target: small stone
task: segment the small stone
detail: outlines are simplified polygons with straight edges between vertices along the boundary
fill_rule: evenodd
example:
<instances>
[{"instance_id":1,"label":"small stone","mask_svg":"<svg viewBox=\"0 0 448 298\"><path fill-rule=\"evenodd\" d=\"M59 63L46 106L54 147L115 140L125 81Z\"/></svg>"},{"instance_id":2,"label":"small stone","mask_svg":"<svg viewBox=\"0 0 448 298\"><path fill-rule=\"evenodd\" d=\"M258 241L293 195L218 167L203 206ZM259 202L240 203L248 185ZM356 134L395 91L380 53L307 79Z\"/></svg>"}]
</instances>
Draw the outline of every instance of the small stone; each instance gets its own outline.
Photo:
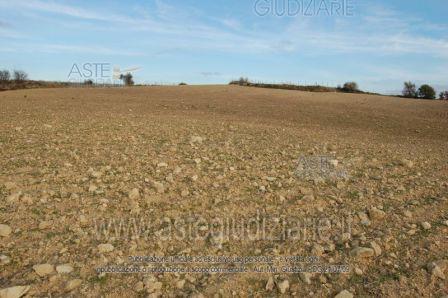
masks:
<instances>
[{"instance_id":1,"label":"small stone","mask_svg":"<svg viewBox=\"0 0 448 298\"><path fill-rule=\"evenodd\" d=\"M427 265L427 268L433 277L439 278L443 280L445 280L446 276L445 277L444 270L446 270L448 267L448 261L444 260L442 260L440 261L432 262Z\"/></svg>"},{"instance_id":2,"label":"small stone","mask_svg":"<svg viewBox=\"0 0 448 298\"><path fill-rule=\"evenodd\" d=\"M406 159L402 159L400 162L400 165L408 168L412 168L414 165L415 164L411 161Z\"/></svg>"},{"instance_id":3,"label":"small stone","mask_svg":"<svg viewBox=\"0 0 448 298\"><path fill-rule=\"evenodd\" d=\"M11 260L8 256L4 255L0 255L0 264L5 265L10 263L11 261Z\"/></svg>"},{"instance_id":4,"label":"small stone","mask_svg":"<svg viewBox=\"0 0 448 298\"><path fill-rule=\"evenodd\" d=\"M185 189L186 190L182 190L181 195L183 197L187 197L189 195L189 191Z\"/></svg>"},{"instance_id":5,"label":"small stone","mask_svg":"<svg viewBox=\"0 0 448 298\"><path fill-rule=\"evenodd\" d=\"M370 226L371 223L367 215L363 212L359 212L358 215L359 218L362 225L366 226Z\"/></svg>"},{"instance_id":6,"label":"small stone","mask_svg":"<svg viewBox=\"0 0 448 298\"><path fill-rule=\"evenodd\" d=\"M82 227L83 226L84 226L88 224L88 221L85 215L81 215L80 214L79 221Z\"/></svg>"},{"instance_id":7,"label":"small stone","mask_svg":"<svg viewBox=\"0 0 448 298\"><path fill-rule=\"evenodd\" d=\"M12 230L10 226L4 224L0 224L0 236L3 237L7 237L11 234Z\"/></svg>"},{"instance_id":8,"label":"small stone","mask_svg":"<svg viewBox=\"0 0 448 298\"><path fill-rule=\"evenodd\" d=\"M313 195L314 193L312 189L303 187L300 187L299 190L301 194L306 195Z\"/></svg>"},{"instance_id":9,"label":"small stone","mask_svg":"<svg viewBox=\"0 0 448 298\"><path fill-rule=\"evenodd\" d=\"M369 215L371 219L376 220L380 220L384 218L386 214L385 212L375 207L372 207L369 211Z\"/></svg>"},{"instance_id":10,"label":"small stone","mask_svg":"<svg viewBox=\"0 0 448 298\"><path fill-rule=\"evenodd\" d=\"M302 199L305 201L309 201L307 202L312 201L314 200L314 195L310 194L307 194L309 195L305 195Z\"/></svg>"},{"instance_id":11,"label":"small stone","mask_svg":"<svg viewBox=\"0 0 448 298\"><path fill-rule=\"evenodd\" d=\"M186 282L186 280L178 280L176 283L176 288L179 289L183 289Z\"/></svg>"},{"instance_id":12,"label":"small stone","mask_svg":"<svg viewBox=\"0 0 448 298\"><path fill-rule=\"evenodd\" d=\"M68 281L65 288L66 291L71 291L77 288L82 284L82 280L80 279L74 279L69 281Z\"/></svg>"},{"instance_id":13,"label":"small stone","mask_svg":"<svg viewBox=\"0 0 448 298\"><path fill-rule=\"evenodd\" d=\"M165 192L165 188L163 184L159 182L154 181L153 184L154 189L158 192L156 193L163 193Z\"/></svg>"},{"instance_id":14,"label":"small stone","mask_svg":"<svg viewBox=\"0 0 448 298\"><path fill-rule=\"evenodd\" d=\"M71 265L67 264L64 264L56 266L56 271L60 274L67 274L72 272L73 271L73 267Z\"/></svg>"},{"instance_id":15,"label":"small stone","mask_svg":"<svg viewBox=\"0 0 448 298\"><path fill-rule=\"evenodd\" d=\"M20 191L18 192L13 193L6 198L7 203L13 204L11 203L17 203L19 200L22 193Z\"/></svg>"},{"instance_id":16,"label":"small stone","mask_svg":"<svg viewBox=\"0 0 448 298\"><path fill-rule=\"evenodd\" d=\"M94 171L93 169L89 171L89 173L90 177L95 178L100 178L102 176L102 172L96 171Z\"/></svg>"},{"instance_id":17,"label":"small stone","mask_svg":"<svg viewBox=\"0 0 448 298\"><path fill-rule=\"evenodd\" d=\"M319 244L315 244L312 249L311 252L313 256L319 256L319 257L323 255L325 251L323 247L320 245Z\"/></svg>"},{"instance_id":18,"label":"small stone","mask_svg":"<svg viewBox=\"0 0 448 298\"><path fill-rule=\"evenodd\" d=\"M370 244L373 249L375 253L375 256L380 256L382 254L382 250L381 248L376 242L372 241L371 243L370 241Z\"/></svg>"},{"instance_id":19,"label":"small stone","mask_svg":"<svg viewBox=\"0 0 448 298\"><path fill-rule=\"evenodd\" d=\"M140 197L140 193L138 189L136 188L132 189L129 193L128 196L130 200L138 200Z\"/></svg>"},{"instance_id":20,"label":"small stone","mask_svg":"<svg viewBox=\"0 0 448 298\"><path fill-rule=\"evenodd\" d=\"M15 286L13 287L5 288L0 290L0 297L3 298L19 298L23 296L30 290L30 286Z\"/></svg>"},{"instance_id":21,"label":"small stone","mask_svg":"<svg viewBox=\"0 0 448 298\"><path fill-rule=\"evenodd\" d=\"M413 215L411 214L413 213L407 210L405 211L403 212L405 213L403 213L405 217L410 218L412 218Z\"/></svg>"},{"instance_id":22,"label":"small stone","mask_svg":"<svg viewBox=\"0 0 448 298\"><path fill-rule=\"evenodd\" d=\"M108 253L113 251L114 250L114 246L111 244L100 244L99 246L98 244L98 249L100 253Z\"/></svg>"},{"instance_id":23,"label":"small stone","mask_svg":"<svg viewBox=\"0 0 448 298\"><path fill-rule=\"evenodd\" d=\"M422 222L421 225L424 230L428 230L431 229L431 224L427 222Z\"/></svg>"},{"instance_id":24,"label":"small stone","mask_svg":"<svg viewBox=\"0 0 448 298\"><path fill-rule=\"evenodd\" d=\"M356 267L355 270L355 274L360 276L363 275L363 272L360 268Z\"/></svg>"},{"instance_id":25,"label":"small stone","mask_svg":"<svg viewBox=\"0 0 448 298\"><path fill-rule=\"evenodd\" d=\"M50 264L40 264L38 265L34 265L33 268L36 273L40 276L42 277L50 274L54 272L54 266Z\"/></svg>"},{"instance_id":26,"label":"small stone","mask_svg":"<svg viewBox=\"0 0 448 298\"><path fill-rule=\"evenodd\" d=\"M351 233L346 233L348 232L344 233L341 236L340 242L343 243L344 243L348 242L351 238Z\"/></svg>"},{"instance_id":27,"label":"small stone","mask_svg":"<svg viewBox=\"0 0 448 298\"><path fill-rule=\"evenodd\" d=\"M338 181L336 185L337 189L343 189L345 187L345 183L341 181Z\"/></svg>"},{"instance_id":28,"label":"small stone","mask_svg":"<svg viewBox=\"0 0 448 298\"><path fill-rule=\"evenodd\" d=\"M302 272L298 274L300 275L299 276L301 280L305 283L309 285L312 283L311 278L312 278L312 274L308 272Z\"/></svg>"},{"instance_id":29,"label":"small stone","mask_svg":"<svg viewBox=\"0 0 448 298\"><path fill-rule=\"evenodd\" d=\"M190 139L190 143L197 143L202 144L203 140L203 138L199 136L192 136Z\"/></svg>"},{"instance_id":30,"label":"small stone","mask_svg":"<svg viewBox=\"0 0 448 298\"><path fill-rule=\"evenodd\" d=\"M98 187L92 184L88 187L90 188L87 190L92 193L96 191L98 188Z\"/></svg>"},{"instance_id":31,"label":"small stone","mask_svg":"<svg viewBox=\"0 0 448 298\"><path fill-rule=\"evenodd\" d=\"M144 288L144 283L141 281L140 281L136 283L134 287L134 290L137 292L141 292Z\"/></svg>"},{"instance_id":32,"label":"small stone","mask_svg":"<svg viewBox=\"0 0 448 298\"><path fill-rule=\"evenodd\" d=\"M265 287L266 291L272 291L275 285L274 278L271 276L270 276L267 282Z\"/></svg>"},{"instance_id":33,"label":"small stone","mask_svg":"<svg viewBox=\"0 0 448 298\"><path fill-rule=\"evenodd\" d=\"M288 280L283 280L283 281L277 284L277 287L281 294L287 293L285 292L289 289L290 285Z\"/></svg>"},{"instance_id":34,"label":"small stone","mask_svg":"<svg viewBox=\"0 0 448 298\"><path fill-rule=\"evenodd\" d=\"M329 163L331 165L335 168L338 166L339 162L338 160L334 159L335 160L330 160Z\"/></svg>"},{"instance_id":35,"label":"small stone","mask_svg":"<svg viewBox=\"0 0 448 298\"><path fill-rule=\"evenodd\" d=\"M342 291L333 298L352 298L354 297L353 294L346 290L344 290Z\"/></svg>"},{"instance_id":36,"label":"small stone","mask_svg":"<svg viewBox=\"0 0 448 298\"><path fill-rule=\"evenodd\" d=\"M360 247L353 249L351 252L351 256L359 258L367 258L371 257L375 255L375 251L373 249L369 248L361 247Z\"/></svg>"}]
</instances>

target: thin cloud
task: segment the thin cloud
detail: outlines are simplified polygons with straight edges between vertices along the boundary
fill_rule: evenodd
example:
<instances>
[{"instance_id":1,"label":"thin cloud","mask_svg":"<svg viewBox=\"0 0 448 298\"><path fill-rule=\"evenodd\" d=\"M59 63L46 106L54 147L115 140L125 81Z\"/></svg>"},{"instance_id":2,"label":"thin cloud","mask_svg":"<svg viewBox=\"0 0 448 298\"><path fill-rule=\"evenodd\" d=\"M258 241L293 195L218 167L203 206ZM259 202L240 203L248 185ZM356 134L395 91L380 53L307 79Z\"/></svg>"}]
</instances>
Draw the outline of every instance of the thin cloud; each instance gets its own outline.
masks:
<instances>
[{"instance_id":1,"label":"thin cloud","mask_svg":"<svg viewBox=\"0 0 448 298\"><path fill-rule=\"evenodd\" d=\"M397 12L378 5L373 7L367 6L362 8L369 13L362 14L358 9L359 17L330 19L312 18L296 18L287 25L260 33L251 31L241 25L237 20L204 16L201 11L194 9L180 9L160 0L155 1L155 11L142 10L139 16L131 16L109 12L97 11L74 6L38 0L28 0L15 3L0 1L0 6L6 6L10 8L31 10L67 16L77 19L99 21L91 29L98 28L123 32L134 31L154 34L152 39L156 41L156 51L175 48L181 50L210 50L234 53L296 53L303 54L348 53L368 53L386 55L417 53L446 58L448 54L448 40L420 35L413 32L414 24L418 21L427 28L439 28L438 24L429 24L414 17L404 16ZM327 25L329 21L334 23L335 29ZM147 40L141 40L140 46L147 44Z\"/></svg>"},{"instance_id":2,"label":"thin cloud","mask_svg":"<svg viewBox=\"0 0 448 298\"><path fill-rule=\"evenodd\" d=\"M201 75L205 77L216 77L221 76L223 75L219 72L201 72Z\"/></svg>"}]
</instances>

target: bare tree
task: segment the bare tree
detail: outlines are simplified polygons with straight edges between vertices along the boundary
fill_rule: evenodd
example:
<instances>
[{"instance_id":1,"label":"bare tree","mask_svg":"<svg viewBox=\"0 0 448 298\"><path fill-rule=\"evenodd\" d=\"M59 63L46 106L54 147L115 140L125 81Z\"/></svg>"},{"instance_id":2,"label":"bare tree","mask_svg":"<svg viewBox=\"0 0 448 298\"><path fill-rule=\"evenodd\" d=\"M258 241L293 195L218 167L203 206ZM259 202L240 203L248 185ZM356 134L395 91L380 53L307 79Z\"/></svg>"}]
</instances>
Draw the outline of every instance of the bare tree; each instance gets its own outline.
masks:
<instances>
[{"instance_id":1,"label":"bare tree","mask_svg":"<svg viewBox=\"0 0 448 298\"><path fill-rule=\"evenodd\" d=\"M28 80L28 74L25 72L21 70L14 70L13 75L14 81L17 83L21 83L27 80Z\"/></svg>"},{"instance_id":2,"label":"bare tree","mask_svg":"<svg viewBox=\"0 0 448 298\"><path fill-rule=\"evenodd\" d=\"M134 85L133 77L131 73L128 73L124 75L122 74L121 73L120 78L126 86L130 86Z\"/></svg>"},{"instance_id":3,"label":"bare tree","mask_svg":"<svg viewBox=\"0 0 448 298\"><path fill-rule=\"evenodd\" d=\"M416 86L415 84L409 81L404 83L404 87L402 93L404 97L411 98L416 98L418 95L417 91Z\"/></svg>"},{"instance_id":4,"label":"bare tree","mask_svg":"<svg viewBox=\"0 0 448 298\"><path fill-rule=\"evenodd\" d=\"M0 73L0 83L5 83L9 81L11 76L10 77L10 72L7 70L1 70Z\"/></svg>"}]
</instances>

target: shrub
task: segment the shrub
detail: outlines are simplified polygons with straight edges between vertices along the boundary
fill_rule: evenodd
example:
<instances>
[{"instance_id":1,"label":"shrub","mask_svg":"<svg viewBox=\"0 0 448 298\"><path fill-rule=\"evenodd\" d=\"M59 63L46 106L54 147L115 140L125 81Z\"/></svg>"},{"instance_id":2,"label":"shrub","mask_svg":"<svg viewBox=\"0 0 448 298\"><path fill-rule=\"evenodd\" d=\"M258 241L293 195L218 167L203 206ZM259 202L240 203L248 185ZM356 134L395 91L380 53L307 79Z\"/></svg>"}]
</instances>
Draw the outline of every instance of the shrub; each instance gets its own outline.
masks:
<instances>
[{"instance_id":1,"label":"shrub","mask_svg":"<svg viewBox=\"0 0 448 298\"><path fill-rule=\"evenodd\" d=\"M28 79L28 77L27 73L21 70L14 70L13 74L13 78L16 83L22 83Z\"/></svg>"},{"instance_id":2,"label":"shrub","mask_svg":"<svg viewBox=\"0 0 448 298\"><path fill-rule=\"evenodd\" d=\"M180 86L184 86L188 84L183 82L182 82L178 85Z\"/></svg>"},{"instance_id":3,"label":"shrub","mask_svg":"<svg viewBox=\"0 0 448 298\"><path fill-rule=\"evenodd\" d=\"M249 79L246 77L240 77L239 81L238 79L239 85L248 85L249 83Z\"/></svg>"},{"instance_id":4,"label":"shrub","mask_svg":"<svg viewBox=\"0 0 448 298\"><path fill-rule=\"evenodd\" d=\"M10 72L7 70L1 70L0 73L0 83L4 83L9 81L11 76L10 77Z\"/></svg>"},{"instance_id":5,"label":"shrub","mask_svg":"<svg viewBox=\"0 0 448 298\"><path fill-rule=\"evenodd\" d=\"M128 73L124 75L122 74L121 73L120 78L126 86L130 86L134 85L133 77L131 73Z\"/></svg>"},{"instance_id":6,"label":"shrub","mask_svg":"<svg viewBox=\"0 0 448 298\"><path fill-rule=\"evenodd\" d=\"M355 82L347 82L343 85L342 90L344 92L348 92L350 93L359 92L358 84Z\"/></svg>"},{"instance_id":7,"label":"shrub","mask_svg":"<svg viewBox=\"0 0 448 298\"><path fill-rule=\"evenodd\" d=\"M246 77L240 77L239 80L234 80L230 82L230 85L235 85L246 86L250 85L250 82L248 78Z\"/></svg>"},{"instance_id":8,"label":"shrub","mask_svg":"<svg viewBox=\"0 0 448 298\"><path fill-rule=\"evenodd\" d=\"M429 86L431 85L424 84L419 88L418 93L419 98L426 99L435 99L436 97L436 93L433 87Z\"/></svg>"},{"instance_id":9,"label":"shrub","mask_svg":"<svg viewBox=\"0 0 448 298\"><path fill-rule=\"evenodd\" d=\"M440 93L439 98L441 100L448 100L448 91L444 91Z\"/></svg>"},{"instance_id":10,"label":"shrub","mask_svg":"<svg viewBox=\"0 0 448 298\"><path fill-rule=\"evenodd\" d=\"M404 97L409 98L416 98L418 94L416 89L416 85L413 83L409 81L404 83L404 87L402 93Z\"/></svg>"},{"instance_id":11,"label":"shrub","mask_svg":"<svg viewBox=\"0 0 448 298\"><path fill-rule=\"evenodd\" d=\"M84 81L84 85L88 85L89 86L93 85L93 80L89 79L88 79Z\"/></svg>"}]
</instances>

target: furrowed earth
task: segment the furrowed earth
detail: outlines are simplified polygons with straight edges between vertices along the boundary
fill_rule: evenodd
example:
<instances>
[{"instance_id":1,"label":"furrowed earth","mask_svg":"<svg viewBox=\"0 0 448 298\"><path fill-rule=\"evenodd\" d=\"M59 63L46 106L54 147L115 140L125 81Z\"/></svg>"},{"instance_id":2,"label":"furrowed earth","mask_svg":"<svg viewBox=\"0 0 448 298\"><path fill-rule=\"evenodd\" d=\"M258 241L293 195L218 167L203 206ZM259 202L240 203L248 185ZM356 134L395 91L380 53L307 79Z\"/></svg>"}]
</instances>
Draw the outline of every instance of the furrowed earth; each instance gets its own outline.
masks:
<instances>
[{"instance_id":1,"label":"furrowed earth","mask_svg":"<svg viewBox=\"0 0 448 298\"><path fill-rule=\"evenodd\" d=\"M445 297L448 293L448 108L447 102L414 100L360 94L316 93L231 86L180 86L176 87L72 88L5 91L0 94L0 297L58 297L62 296L111 297L191 297L306 296L329 297ZM219 273L104 273L97 268L151 265L130 259L131 256L184 256L271 257L294 256L318 257L318 265L350 265L347 273L282 272L280 264L277 272ZM218 229L229 219L249 223L247 234ZM313 220L330 224L316 235ZM239 268L237 261L218 264L227 268ZM193 263L188 266L212 267L210 263ZM286 262L292 267L302 264ZM297 221L303 224L294 230Z\"/></svg>"}]
</instances>

